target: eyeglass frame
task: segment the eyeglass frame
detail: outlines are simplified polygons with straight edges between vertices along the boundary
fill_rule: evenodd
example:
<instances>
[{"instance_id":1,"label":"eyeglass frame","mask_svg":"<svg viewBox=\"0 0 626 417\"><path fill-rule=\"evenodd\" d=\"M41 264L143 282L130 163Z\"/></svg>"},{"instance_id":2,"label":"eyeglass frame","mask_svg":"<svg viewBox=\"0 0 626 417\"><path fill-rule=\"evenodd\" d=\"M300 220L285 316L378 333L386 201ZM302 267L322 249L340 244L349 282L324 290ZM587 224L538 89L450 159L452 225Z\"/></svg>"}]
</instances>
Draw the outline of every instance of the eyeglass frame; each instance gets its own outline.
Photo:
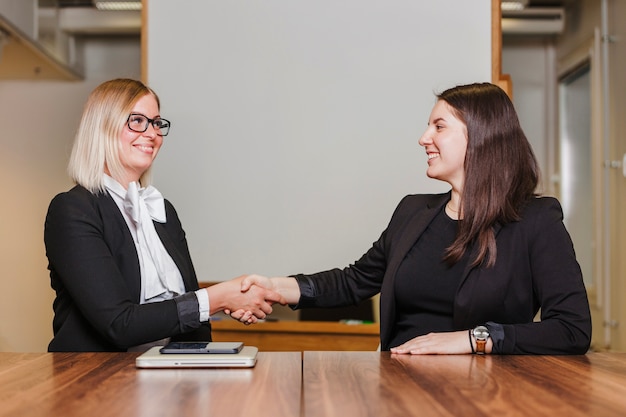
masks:
<instances>
[{"instance_id":1,"label":"eyeglass frame","mask_svg":"<svg viewBox=\"0 0 626 417\"><path fill-rule=\"evenodd\" d=\"M163 137L168 135L171 127L171 122L168 120L160 117L153 119L149 118L143 114L139 113L131 113L128 117L126 123L128 127L131 131L139 133L143 133L147 131L149 125L152 125L157 135ZM143 130L139 130L133 129L130 125L130 118L133 116L140 116L145 118L147 122ZM161 130L153 124L157 121L167 122L168 126L168 132L164 134L157 133Z\"/></svg>"}]
</instances>

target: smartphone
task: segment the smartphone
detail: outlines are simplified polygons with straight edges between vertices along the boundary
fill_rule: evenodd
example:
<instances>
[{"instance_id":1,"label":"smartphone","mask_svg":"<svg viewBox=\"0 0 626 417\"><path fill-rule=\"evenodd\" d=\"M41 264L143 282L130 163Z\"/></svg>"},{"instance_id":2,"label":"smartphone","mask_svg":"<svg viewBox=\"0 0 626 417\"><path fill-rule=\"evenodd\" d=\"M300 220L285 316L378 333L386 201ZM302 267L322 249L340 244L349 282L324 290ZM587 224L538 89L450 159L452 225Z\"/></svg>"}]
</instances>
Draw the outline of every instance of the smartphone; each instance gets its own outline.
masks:
<instances>
[{"instance_id":1,"label":"smartphone","mask_svg":"<svg viewBox=\"0 0 626 417\"><path fill-rule=\"evenodd\" d=\"M166 354L170 353L174 354L189 353L218 354L230 353L234 354L240 352L243 347L243 342L171 342L160 349L160 352Z\"/></svg>"}]
</instances>

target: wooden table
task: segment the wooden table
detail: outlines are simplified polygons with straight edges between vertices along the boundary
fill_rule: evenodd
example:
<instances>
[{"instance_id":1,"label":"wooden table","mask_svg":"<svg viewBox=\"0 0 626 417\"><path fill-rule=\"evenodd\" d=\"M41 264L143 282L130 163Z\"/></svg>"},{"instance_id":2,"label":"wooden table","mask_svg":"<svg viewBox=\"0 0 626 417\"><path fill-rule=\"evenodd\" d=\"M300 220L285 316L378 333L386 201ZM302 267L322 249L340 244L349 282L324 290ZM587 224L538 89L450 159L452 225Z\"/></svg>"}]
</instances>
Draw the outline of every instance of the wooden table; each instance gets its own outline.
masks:
<instances>
[{"instance_id":1,"label":"wooden table","mask_svg":"<svg viewBox=\"0 0 626 417\"><path fill-rule=\"evenodd\" d=\"M303 360L303 397L305 417L328 416L448 416L452 417L463 416L568 416L626 416L626 354L610 353L595 353L582 356L506 356L450 355L414 356L369 352L305 352Z\"/></svg>"},{"instance_id":2,"label":"wooden table","mask_svg":"<svg viewBox=\"0 0 626 417\"><path fill-rule=\"evenodd\" d=\"M364 350L375 351L379 344L379 325L375 323L371 324L347 324L338 322L292 321L263 322L248 326L231 319L211 322L213 341L242 341L247 345L257 346L262 351L303 351L307 350L344 351L359 351Z\"/></svg>"},{"instance_id":3,"label":"wooden table","mask_svg":"<svg viewBox=\"0 0 626 417\"><path fill-rule=\"evenodd\" d=\"M53 417L96 416L152 417L167 416L281 417L356 416L398 417L417 416L526 416L609 417L626 415L626 353L594 353L583 356L495 356L458 355L448 356L398 356L383 352L350 352L306 351L303 356L300 352L260 352L256 367L251 369L187 369L175 370L135 369L134 362L137 353L0 353L0 416L49 416Z\"/></svg>"},{"instance_id":4,"label":"wooden table","mask_svg":"<svg viewBox=\"0 0 626 417\"><path fill-rule=\"evenodd\" d=\"M93 416L101 417L216 416L234 417L239 416L299 416L301 407L301 353L260 353L254 369L135 369L135 353L0 353L0 416L54 417Z\"/></svg>"}]
</instances>

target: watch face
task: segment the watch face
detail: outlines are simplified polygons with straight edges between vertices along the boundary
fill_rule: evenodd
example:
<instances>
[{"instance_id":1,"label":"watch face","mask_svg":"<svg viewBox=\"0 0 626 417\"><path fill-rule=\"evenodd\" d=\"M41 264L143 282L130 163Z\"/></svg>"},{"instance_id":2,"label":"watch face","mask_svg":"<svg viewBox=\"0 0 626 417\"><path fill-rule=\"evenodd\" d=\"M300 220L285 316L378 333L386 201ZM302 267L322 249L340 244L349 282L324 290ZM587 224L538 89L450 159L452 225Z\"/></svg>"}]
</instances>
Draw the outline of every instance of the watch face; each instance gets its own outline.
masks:
<instances>
[{"instance_id":1,"label":"watch face","mask_svg":"<svg viewBox=\"0 0 626 417\"><path fill-rule=\"evenodd\" d=\"M488 329L484 326L479 326L473 329L473 333L474 337L478 340L485 340L489 337L489 333Z\"/></svg>"}]
</instances>

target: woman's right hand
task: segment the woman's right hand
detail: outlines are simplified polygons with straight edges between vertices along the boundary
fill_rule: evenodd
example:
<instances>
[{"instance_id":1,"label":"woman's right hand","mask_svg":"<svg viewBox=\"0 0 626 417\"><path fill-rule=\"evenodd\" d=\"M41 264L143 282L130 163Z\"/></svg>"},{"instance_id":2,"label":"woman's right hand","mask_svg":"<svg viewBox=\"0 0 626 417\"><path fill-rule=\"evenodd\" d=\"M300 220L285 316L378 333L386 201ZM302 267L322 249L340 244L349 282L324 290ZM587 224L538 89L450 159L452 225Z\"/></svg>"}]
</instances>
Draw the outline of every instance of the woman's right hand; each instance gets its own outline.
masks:
<instances>
[{"instance_id":1,"label":"woman's right hand","mask_svg":"<svg viewBox=\"0 0 626 417\"><path fill-rule=\"evenodd\" d=\"M248 291L253 285L256 285L272 291L277 291L271 278L264 276L256 274L251 274L244 277L241 282L241 291L244 292Z\"/></svg>"},{"instance_id":2,"label":"woman's right hand","mask_svg":"<svg viewBox=\"0 0 626 417\"><path fill-rule=\"evenodd\" d=\"M242 293L252 291L256 288L261 288L270 293L280 295L280 301L275 301L283 305L288 304L296 304L300 297L300 292L299 287L295 278L289 277L268 277L256 274L251 274L243 277L241 281L241 289ZM256 323L257 319L262 317L258 317L250 311L245 311L241 309L236 311L224 312L235 319L245 324L249 324Z\"/></svg>"},{"instance_id":3,"label":"woman's right hand","mask_svg":"<svg viewBox=\"0 0 626 417\"><path fill-rule=\"evenodd\" d=\"M275 303L285 304L285 301L280 294L272 290L259 285L251 287L248 286L246 290L242 291L242 282L246 276L240 276L240 277L211 286L207 288L209 294L211 313L219 311L223 311L227 314L234 312L238 312L237 316L245 317L245 322L254 323L259 319L263 319L272 312L272 305Z\"/></svg>"},{"instance_id":4,"label":"woman's right hand","mask_svg":"<svg viewBox=\"0 0 626 417\"><path fill-rule=\"evenodd\" d=\"M270 278L255 274L250 274L250 275L239 277L242 278L240 288L242 293L247 293L254 285L268 290L273 291L273 284ZM230 315L230 317L245 324L251 324L256 323L259 319L263 319L266 317L260 317L249 310L239 309L235 311L231 311L225 308L224 313Z\"/></svg>"}]
</instances>

